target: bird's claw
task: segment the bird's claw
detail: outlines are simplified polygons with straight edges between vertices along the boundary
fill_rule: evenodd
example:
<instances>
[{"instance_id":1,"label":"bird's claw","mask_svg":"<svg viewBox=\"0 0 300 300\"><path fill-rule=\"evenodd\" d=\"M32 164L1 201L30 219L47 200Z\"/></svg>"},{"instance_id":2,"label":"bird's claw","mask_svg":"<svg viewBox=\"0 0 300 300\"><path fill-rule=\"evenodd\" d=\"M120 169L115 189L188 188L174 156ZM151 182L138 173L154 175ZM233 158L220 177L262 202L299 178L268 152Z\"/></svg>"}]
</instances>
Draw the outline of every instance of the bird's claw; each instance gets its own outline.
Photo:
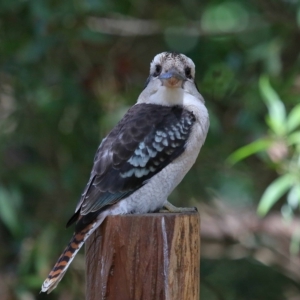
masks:
<instances>
[{"instance_id":1,"label":"bird's claw","mask_svg":"<svg viewBox=\"0 0 300 300\"><path fill-rule=\"evenodd\" d=\"M167 213L167 212L171 213L175 213L192 212L196 212L198 211L196 207L177 207L173 205L169 202L168 201L163 205L163 209L159 210L160 213Z\"/></svg>"}]
</instances>

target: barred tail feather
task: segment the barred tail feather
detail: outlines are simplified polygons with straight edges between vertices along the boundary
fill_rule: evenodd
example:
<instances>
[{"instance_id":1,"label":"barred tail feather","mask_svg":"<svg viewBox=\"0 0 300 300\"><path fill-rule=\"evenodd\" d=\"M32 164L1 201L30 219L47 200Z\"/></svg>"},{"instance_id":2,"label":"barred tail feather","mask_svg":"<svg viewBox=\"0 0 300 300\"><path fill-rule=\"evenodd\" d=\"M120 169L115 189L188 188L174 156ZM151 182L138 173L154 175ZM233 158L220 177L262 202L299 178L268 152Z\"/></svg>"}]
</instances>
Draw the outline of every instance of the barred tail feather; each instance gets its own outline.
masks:
<instances>
[{"instance_id":1,"label":"barred tail feather","mask_svg":"<svg viewBox=\"0 0 300 300\"><path fill-rule=\"evenodd\" d=\"M48 294L54 289L55 289L58 284L63 277L69 266L73 260L75 256L82 246L87 239L92 233L103 221L107 214L103 214L100 218L95 220L95 222L88 224L84 229L79 232L74 234L69 243L59 258L55 265L42 285L41 292L47 292Z\"/></svg>"}]
</instances>

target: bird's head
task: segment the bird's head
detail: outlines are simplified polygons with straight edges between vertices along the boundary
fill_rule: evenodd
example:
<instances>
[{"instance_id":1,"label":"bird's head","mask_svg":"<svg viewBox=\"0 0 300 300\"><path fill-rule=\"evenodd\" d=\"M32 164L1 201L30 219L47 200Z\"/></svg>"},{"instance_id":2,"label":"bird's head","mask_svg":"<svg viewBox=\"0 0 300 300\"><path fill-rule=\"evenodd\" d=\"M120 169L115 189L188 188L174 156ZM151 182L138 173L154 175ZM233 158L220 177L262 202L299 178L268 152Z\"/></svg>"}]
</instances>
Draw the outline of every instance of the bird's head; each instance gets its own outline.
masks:
<instances>
[{"instance_id":1,"label":"bird's head","mask_svg":"<svg viewBox=\"0 0 300 300\"><path fill-rule=\"evenodd\" d=\"M155 56L150 65L150 73L144 89L138 99L138 103L150 103L164 105L182 105L184 100L184 95L190 95L198 99L203 102L204 101L197 88L194 80L195 76L195 66L192 60L186 56L182 54L171 52L164 52Z\"/></svg>"},{"instance_id":2,"label":"bird's head","mask_svg":"<svg viewBox=\"0 0 300 300\"><path fill-rule=\"evenodd\" d=\"M159 80L163 86L170 88L182 88L185 82L194 82L195 72L195 66L192 60L186 56L182 54L171 52L164 52L155 56L150 66L150 75L149 80Z\"/></svg>"}]
</instances>

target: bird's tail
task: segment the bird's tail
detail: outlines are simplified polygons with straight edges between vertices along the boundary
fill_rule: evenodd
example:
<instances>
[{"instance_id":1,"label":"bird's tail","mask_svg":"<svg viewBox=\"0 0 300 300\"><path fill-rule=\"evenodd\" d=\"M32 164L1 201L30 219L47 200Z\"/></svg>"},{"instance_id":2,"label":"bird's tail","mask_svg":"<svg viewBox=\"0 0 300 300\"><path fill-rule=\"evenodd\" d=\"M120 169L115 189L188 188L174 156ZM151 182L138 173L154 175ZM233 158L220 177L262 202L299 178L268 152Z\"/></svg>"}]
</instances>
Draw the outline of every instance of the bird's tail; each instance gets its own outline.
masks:
<instances>
[{"instance_id":1,"label":"bird's tail","mask_svg":"<svg viewBox=\"0 0 300 300\"><path fill-rule=\"evenodd\" d=\"M100 224L96 221L86 226L84 229L77 233L75 232L67 247L65 249L61 255L53 268L44 282L42 286L41 292L47 292L48 294L54 289L55 289L58 284L63 277L73 259L84 243L90 235Z\"/></svg>"}]
</instances>

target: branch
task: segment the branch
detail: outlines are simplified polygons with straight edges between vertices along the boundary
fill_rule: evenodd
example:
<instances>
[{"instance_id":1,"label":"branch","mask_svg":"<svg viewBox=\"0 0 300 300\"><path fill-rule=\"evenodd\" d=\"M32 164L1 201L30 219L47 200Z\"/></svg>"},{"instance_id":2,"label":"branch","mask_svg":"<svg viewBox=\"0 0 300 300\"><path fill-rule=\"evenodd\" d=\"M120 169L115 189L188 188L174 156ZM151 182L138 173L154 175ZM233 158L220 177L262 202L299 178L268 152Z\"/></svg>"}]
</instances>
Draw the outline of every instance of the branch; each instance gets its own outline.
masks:
<instances>
[{"instance_id":1,"label":"branch","mask_svg":"<svg viewBox=\"0 0 300 300\"><path fill-rule=\"evenodd\" d=\"M152 20L146 20L130 18L117 18L113 19L111 18L89 17L87 20L87 24L90 30L106 34L121 36L145 36L163 34L168 30L170 34L194 36L220 36L236 34L257 30L269 26L261 20L250 20L247 26L242 28L238 27L229 31L204 29L201 25L200 21L189 21L187 26L176 26L169 24L163 26L158 21Z\"/></svg>"},{"instance_id":2,"label":"branch","mask_svg":"<svg viewBox=\"0 0 300 300\"><path fill-rule=\"evenodd\" d=\"M222 257L229 257L233 259L251 256L264 264L280 268L285 275L294 280L300 281L300 260L299 253L292 255L290 252L291 238L300 228L300 218L296 217L289 222L284 222L281 215L277 213L270 214L263 219L258 217L255 210L247 209L239 210L226 206L220 202L215 202L215 206L211 207L202 204L198 207L201 217L201 253L202 257L212 259L218 259Z\"/></svg>"}]
</instances>

